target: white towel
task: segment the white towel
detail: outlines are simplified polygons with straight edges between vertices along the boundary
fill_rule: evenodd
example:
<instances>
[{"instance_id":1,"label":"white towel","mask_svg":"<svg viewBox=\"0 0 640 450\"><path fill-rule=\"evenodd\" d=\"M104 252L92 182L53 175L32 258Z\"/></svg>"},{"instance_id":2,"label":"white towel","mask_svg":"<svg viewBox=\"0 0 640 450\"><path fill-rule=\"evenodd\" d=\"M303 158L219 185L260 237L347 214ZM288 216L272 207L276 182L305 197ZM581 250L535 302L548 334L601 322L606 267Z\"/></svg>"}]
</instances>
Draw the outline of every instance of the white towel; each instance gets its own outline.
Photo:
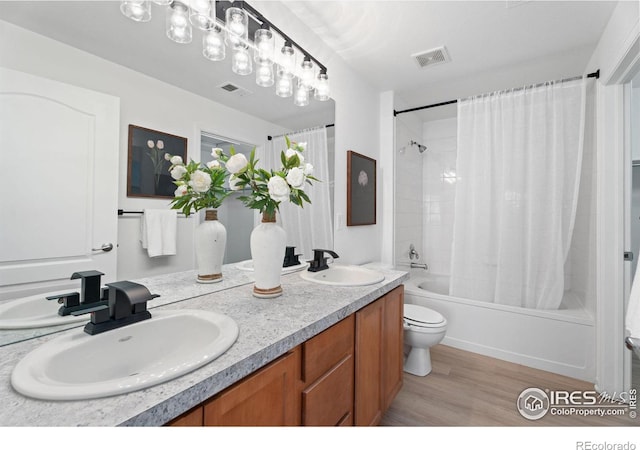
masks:
<instances>
[{"instance_id":1,"label":"white towel","mask_svg":"<svg viewBox=\"0 0 640 450\"><path fill-rule=\"evenodd\" d=\"M163 210L145 209L141 219L141 233L140 240L142 244L142 248L147 250L149 257L153 257L169 255L176 255L177 227L177 214L175 210Z\"/></svg>"}]
</instances>

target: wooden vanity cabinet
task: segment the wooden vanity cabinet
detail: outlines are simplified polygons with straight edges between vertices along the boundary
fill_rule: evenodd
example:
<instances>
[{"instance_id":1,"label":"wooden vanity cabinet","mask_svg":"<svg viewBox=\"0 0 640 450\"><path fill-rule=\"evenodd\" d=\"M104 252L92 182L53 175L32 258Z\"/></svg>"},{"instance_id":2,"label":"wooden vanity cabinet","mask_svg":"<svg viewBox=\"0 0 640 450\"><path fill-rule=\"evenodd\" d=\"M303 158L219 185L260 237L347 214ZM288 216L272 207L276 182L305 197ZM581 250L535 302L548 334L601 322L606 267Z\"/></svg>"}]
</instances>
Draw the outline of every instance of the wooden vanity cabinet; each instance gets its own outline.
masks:
<instances>
[{"instance_id":1,"label":"wooden vanity cabinet","mask_svg":"<svg viewBox=\"0 0 640 450\"><path fill-rule=\"evenodd\" d=\"M231 387L204 404L204 426L291 426L300 425L299 403L296 393L299 376L300 358L300 346L296 348Z\"/></svg>"},{"instance_id":2,"label":"wooden vanity cabinet","mask_svg":"<svg viewBox=\"0 0 640 450\"><path fill-rule=\"evenodd\" d=\"M403 346L403 333L402 316L404 291L402 285L300 345L271 363L169 423L173 426L289 426L293 425L326 426L376 425L402 386Z\"/></svg>"},{"instance_id":3,"label":"wooden vanity cabinet","mask_svg":"<svg viewBox=\"0 0 640 450\"><path fill-rule=\"evenodd\" d=\"M399 391L402 385L403 347L403 306L404 286L400 286L381 298L358 311L355 315L355 404L354 411L355 426L377 425L380 421L384 412L389 406Z\"/></svg>"},{"instance_id":4,"label":"wooden vanity cabinet","mask_svg":"<svg viewBox=\"0 0 640 450\"><path fill-rule=\"evenodd\" d=\"M302 344L303 355L302 362L301 392L302 424L308 426L324 426L351 425L353 421L354 387L354 315L352 315Z\"/></svg>"}]
</instances>

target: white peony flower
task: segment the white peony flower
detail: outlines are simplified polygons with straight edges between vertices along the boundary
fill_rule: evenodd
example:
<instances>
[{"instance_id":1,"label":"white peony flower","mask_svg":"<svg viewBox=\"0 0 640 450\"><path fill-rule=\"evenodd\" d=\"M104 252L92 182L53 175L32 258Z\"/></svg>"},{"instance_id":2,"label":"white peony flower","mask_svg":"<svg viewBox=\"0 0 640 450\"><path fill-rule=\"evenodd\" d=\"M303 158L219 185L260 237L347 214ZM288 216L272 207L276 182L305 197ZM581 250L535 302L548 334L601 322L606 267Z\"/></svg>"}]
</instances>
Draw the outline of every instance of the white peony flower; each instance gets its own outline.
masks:
<instances>
[{"instance_id":1,"label":"white peony flower","mask_svg":"<svg viewBox=\"0 0 640 450\"><path fill-rule=\"evenodd\" d=\"M218 159L221 155L223 153L223 149L219 148L212 148L211 155L213 158Z\"/></svg>"},{"instance_id":2,"label":"white peony flower","mask_svg":"<svg viewBox=\"0 0 640 450\"><path fill-rule=\"evenodd\" d=\"M171 157L170 161L172 165L182 165L183 163L183 161L181 157L177 155Z\"/></svg>"},{"instance_id":3,"label":"white peony flower","mask_svg":"<svg viewBox=\"0 0 640 450\"><path fill-rule=\"evenodd\" d=\"M229 188L234 191L237 191L242 189L241 182L242 181L238 178L233 177L229 179Z\"/></svg>"},{"instance_id":4,"label":"white peony flower","mask_svg":"<svg viewBox=\"0 0 640 450\"><path fill-rule=\"evenodd\" d=\"M298 157L300 164L301 165L302 165L304 161L304 157L297 151L291 148L290 148L285 151L285 155L286 159L289 159L294 156L298 156Z\"/></svg>"},{"instance_id":5,"label":"white peony flower","mask_svg":"<svg viewBox=\"0 0 640 450\"><path fill-rule=\"evenodd\" d=\"M227 169L231 174L235 174L239 173L246 168L248 162L244 154L238 153L229 158L226 164Z\"/></svg>"},{"instance_id":6,"label":"white peony flower","mask_svg":"<svg viewBox=\"0 0 640 450\"><path fill-rule=\"evenodd\" d=\"M171 175L173 179L177 180L181 180L186 173L187 173L187 169L184 166L180 165L176 165L170 172Z\"/></svg>"},{"instance_id":7,"label":"white peony flower","mask_svg":"<svg viewBox=\"0 0 640 450\"><path fill-rule=\"evenodd\" d=\"M152 140L148 140L147 142L147 146L151 149L153 149L155 145L153 141Z\"/></svg>"},{"instance_id":8,"label":"white peony flower","mask_svg":"<svg viewBox=\"0 0 640 450\"><path fill-rule=\"evenodd\" d=\"M213 160L207 163L207 167L210 169L216 169L221 167L221 166L220 162L216 160Z\"/></svg>"},{"instance_id":9,"label":"white peony flower","mask_svg":"<svg viewBox=\"0 0 640 450\"><path fill-rule=\"evenodd\" d=\"M308 176L314 175L313 174L314 170L314 166L310 163L306 163L303 170L305 175Z\"/></svg>"},{"instance_id":10,"label":"white peony flower","mask_svg":"<svg viewBox=\"0 0 640 450\"><path fill-rule=\"evenodd\" d=\"M195 170L191 176L191 179L188 184L192 187L195 192L202 193L206 192L210 187L212 182L209 174L200 170Z\"/></svg>"},{"instance_id":11,"label":"white peony flower","mask_svg":"<svg viewBox=\"0 0 640 450\"><path fill-rule=\"evenodd\" d=\"M286 181L293 187L299 189L303 189L305 180L305 175L302 169L295 167L290 170L286 177Z\"/></svg>"},{"instance_id":12,"label":"white peony flower","mask_svg":"<svg viewBox=\"0 0 640 450\"><path fill-rule=\"evenodd\" d=\"M307 142L299 142L301 143L297 143L297 147L303 151L306 150Z\"/></svg>"},{"instance_id":13,"label":"white peony flower","mask_svg":"<svg viewBox=\"0 0 640 450\"><path fill-rule=\"evenodd\" d=\"M171 157L172 156L168 153L165 153L164 158L166 161L170 161Z\"/></svg>"},{"instance_id":14,"label":"white peony flower","mask_svg":"<svg viewBox=\"0 0 640 450\"><path fill-rule=\"evenodd\" d=\"M157 143L157 147L160 151L161 150L164 148L164 142L162 140L158 140Z\"/></svg>"},{"instance_id":15,"label":"white peony flower","mask_svg":"<svg viewBox=\"0 0 640 450\"><path fill-rule=\"evenodd\" d=\"M269 196L275 201L280 202L289 200L290 189L285 179L277 175L270 178L267 185L268 187Z\"/></svg>"},{"instance_id":16,"label":"white peony flower","mask_svg":"<svg viewBox=\"0 0 640 450\"><path fill-rule=\"evenodd\" d=\"M188 189L186 185L182 185L178 186L174 193L175 198L176 197L180 197L186 194L188 190Z\"/></svg>"}]
</instances>

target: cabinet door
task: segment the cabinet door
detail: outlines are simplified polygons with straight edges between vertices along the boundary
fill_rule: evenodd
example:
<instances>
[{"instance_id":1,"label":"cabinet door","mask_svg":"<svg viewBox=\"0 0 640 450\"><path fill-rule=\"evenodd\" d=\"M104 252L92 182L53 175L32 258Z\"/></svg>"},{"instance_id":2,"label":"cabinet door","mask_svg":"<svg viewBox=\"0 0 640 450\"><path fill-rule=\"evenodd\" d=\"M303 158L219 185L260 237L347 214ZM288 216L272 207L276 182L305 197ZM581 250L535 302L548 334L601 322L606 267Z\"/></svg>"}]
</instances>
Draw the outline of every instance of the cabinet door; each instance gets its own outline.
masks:
<instances>
[{"instance_id":1,"label":"cabinet door","mask_svg":"<svg viewBox=\"0 0 640 450\"><path fill-rule=\"evenodd\" d=\"M403 318L404 286L402 285L385 295L384 300L383 323L383 340L382 363L383 410L389 409L388 408L401 388L403 380Z\"/></svg>"},{"instance_id":2,"label":"cabinet door","mask_svg":"<svg viewBox=\"0 0 640 450\"><path fill-rule=\"evenodd\" d=\"M332 426L341 425L347 418L352 417L354 380L353 379L354 368L352 355L348 355L346 358L302 392L302 405L303 425L308 426Z\"/></svg>"},{"instance_id":3,"label":"cabinet door","mask_svg":"<svg viewBox=\"0 0 640 450\"><path fill-rule=\"evenodd\" d=\"M380 299L360 310L356 313L355 360L355 425L359 426L366 425L374 425L378 424L382 416L383 407L382 390L381 382L382 378L382 345L383 311L384 302Z\"/></svg>"},{"instance_id":4,"label":"cabinet door","mask_svg":"<svg viewBox=\"0 0 640 450\"><path fill-rule=\"evenodd\" d=\"M296 377L299 372L300 358L300 352L298 348L285 355L233 386L204 405L204 426L290 426L299 425L300 419Z\"/></svg>"}]
</instances>

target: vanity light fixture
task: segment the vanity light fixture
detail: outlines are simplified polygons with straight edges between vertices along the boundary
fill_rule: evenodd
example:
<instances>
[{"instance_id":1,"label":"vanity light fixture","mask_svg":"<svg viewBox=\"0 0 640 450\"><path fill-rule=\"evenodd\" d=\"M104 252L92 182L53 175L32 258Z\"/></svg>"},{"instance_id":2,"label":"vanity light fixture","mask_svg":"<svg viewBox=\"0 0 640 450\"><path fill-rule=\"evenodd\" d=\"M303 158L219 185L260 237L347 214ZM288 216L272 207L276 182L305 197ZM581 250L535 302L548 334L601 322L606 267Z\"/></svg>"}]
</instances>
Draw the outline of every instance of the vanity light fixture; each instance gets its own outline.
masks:
<instances>
[{"instance_id":1,"label":"vanity light fixture","mask_svg":"<svg viewBox=\"0 0 640 450\"><path fill-rule=\"evenodd\" d=\"M192 27L189 18L189 8L185 3L178 1L173 1L166 10L166 35L173 41L178 43L189 44L192 40Z\"/></svg>"},{"instance_id":2,"label":"vanity light fixture","mask_svg":"<svg viewBox=\"0 0 640 450\"><path fill-rule=\"evenodd\" d=\"M226 59L227 47L231 55L231 63L232 71L240 75L250 75L253 71L254 62L256 67L256 84L263 87L275 86L275 94L281 97L294 97L294 104L301 106L308 105L312 90L315 101L325 101L330 99L330 90L327 68L258 12L245 1L199 0L121 0L120 10L127 17L135 21L144 22L151 20L151 3L166 9L166 35L176 43L189 44L193 38L193 27L203 33L202 42L203 56L212 61L220 61ZM298 55L302 60L299 66L295 63Z\"/></svg>"},{"instance_id":3,"label":"vanity light fixture","mask_svg":"<svg viewBox=\"0 0 640 450\"><path fill-rule=\"evenodd\" d=\"M139 22L146 22L150 21L151 17L151 6L149 1L131 0L121 1L120 9L123 14L133 20Z\"/></svg>"}]
</instances>

